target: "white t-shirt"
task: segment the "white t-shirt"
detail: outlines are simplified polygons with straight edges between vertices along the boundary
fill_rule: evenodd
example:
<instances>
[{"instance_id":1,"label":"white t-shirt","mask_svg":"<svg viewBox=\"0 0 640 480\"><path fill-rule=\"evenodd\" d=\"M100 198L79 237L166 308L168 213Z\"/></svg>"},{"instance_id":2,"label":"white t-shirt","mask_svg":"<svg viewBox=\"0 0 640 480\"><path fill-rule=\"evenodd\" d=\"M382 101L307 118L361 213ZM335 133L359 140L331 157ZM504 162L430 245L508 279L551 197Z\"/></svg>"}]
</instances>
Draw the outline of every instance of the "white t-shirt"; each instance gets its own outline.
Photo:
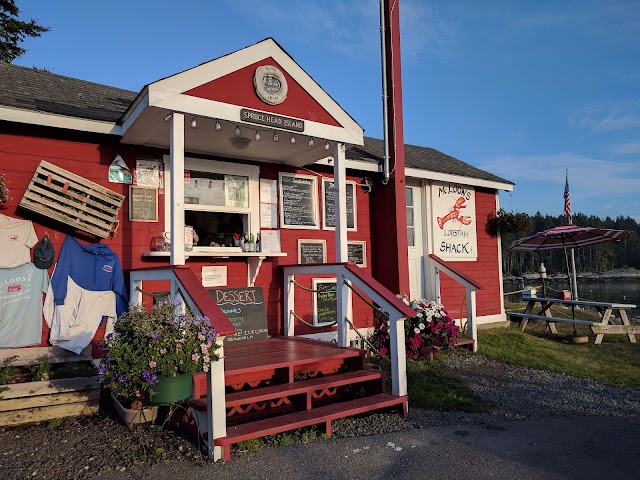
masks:
<instances>
[{"instance_id":1,"label":"white t-shirt","mask_svg":"<svg viewBox=\"0 0 640 480\"><path fill-rule=\"evenodd\" d=\"M0 348L12 348L40 344L42 335L43 294L48 290L49 278L46 269L38 269L32 262L13 268L0 268Z\"/></svg>"},{"instance_id":2,"label":"white t-shirt","mask_svg":"<svg viewBox=\"0 0 640 480\"><path fill-rule=\"evenodd\" d=\"M32 222L28 220L20 220L0 214L0 268L11 268L26 264L31 262L31 257L30 250L38 241Z\"/></svg>"}]
</instances>

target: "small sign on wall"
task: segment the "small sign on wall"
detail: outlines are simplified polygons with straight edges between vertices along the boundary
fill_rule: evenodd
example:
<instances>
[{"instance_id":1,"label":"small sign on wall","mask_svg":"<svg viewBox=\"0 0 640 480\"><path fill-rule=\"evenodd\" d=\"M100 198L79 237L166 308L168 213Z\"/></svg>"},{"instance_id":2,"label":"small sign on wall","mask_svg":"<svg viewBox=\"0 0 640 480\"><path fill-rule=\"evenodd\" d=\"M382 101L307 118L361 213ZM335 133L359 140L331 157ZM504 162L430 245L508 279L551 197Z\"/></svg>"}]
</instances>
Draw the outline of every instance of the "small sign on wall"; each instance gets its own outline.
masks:
<instances>
[{"instance_id":1,"label":"small sign on wall","mask_svg":"<svg viewBox=\"0 0 640 480\"><path fill-rule=\"evenodd\" d=\"M307 239L309 240L299 239L298 242L298 264L319 264L326 263L326 240Z\"/></svg>"},{"instance_id":2,"label":"small sign on wall","mask_svg":"<svg viewBox=\"0 0 640 480\"><path fill-rule=\"evenodd\" d=\"M337 285L335 279L313 279L313 288L314 292L313 301L313 324L316 326L328 326L336 322L338 305L337 304Z\"/></svg>"},{"instance_id":3,"label":"small sign on wall","mask_svg":"<svg viewBox=\"0 0 640 480\"><path fill-rule=\"evenodd\" d=\"M135 186L131 185L129 188L129 221L136 222L158 222L158 190L154 188L148 188Z\"/></svg>"},{"instance_id":4,"label":"small sign on wall","mask_svg":"<svg viewBox=\"0 0 640 480\"><path fill-rule=\"evenodd\" d=\"M222 287L227 286L227 266L202 266L202 283L203 287Z\"/></svg>"},{"instance_id":5,"label":"small sign on wall","mask_svg":"<svg viewBox=\"0 0 640 480\"><path fill-rule=\"evenodd\" d=\"M347 241L348 255L348 262L352 262L356 263L360 267L367 267L366 258L366 241Z\"/></svg>"}]
</instances>

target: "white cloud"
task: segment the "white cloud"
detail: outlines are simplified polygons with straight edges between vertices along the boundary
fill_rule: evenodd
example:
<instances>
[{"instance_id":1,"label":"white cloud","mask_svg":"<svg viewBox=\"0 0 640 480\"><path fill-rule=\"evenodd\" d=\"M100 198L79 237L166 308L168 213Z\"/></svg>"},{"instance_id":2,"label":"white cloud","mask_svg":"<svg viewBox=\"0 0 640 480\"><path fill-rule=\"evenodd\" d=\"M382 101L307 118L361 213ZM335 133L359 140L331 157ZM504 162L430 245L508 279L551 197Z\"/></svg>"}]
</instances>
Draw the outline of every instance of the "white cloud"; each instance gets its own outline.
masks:
<instances>
[{"instance_id":1,"label":"white cloud","mask_svg":"<svg viewBox=\"0 0 640 480\"><path fill-rule=\"evenodd\" d=\"M640 154L640 141L632 141L634 142L629 142L621 144L611 146L611 152L617 154Z\"/></svg>"},{"instance_id":2,"label":"white cloud","mask_svg":"<svg viewBox=\"0 0 640 480\"><path fill-rule=\"evenodd\" d=\"M613 104L605 104L595 105L585 108L569 117L569 125L586 129L591 133L600 133L618 131L640 128L640 106L636 100L629 102L620 102Z\"/></svg>"},{"instance_id":3,"label":"white cloud","mask_svg":"<svg viewBox=\"0 0 640 480\"><path fill-rule=\"evenodd\" d=\"M637 198L640 187L640 172L635 162L627 163L595 159L571 153L559 153L548 155L514 156L502 156L486 162L480 167L498 175L513 181L517 184L519 180L563 185L565 180L565 169L568 169L571 195L585 197L601 195L608 197L629 196Z\"/></svg>"}]
</instances>

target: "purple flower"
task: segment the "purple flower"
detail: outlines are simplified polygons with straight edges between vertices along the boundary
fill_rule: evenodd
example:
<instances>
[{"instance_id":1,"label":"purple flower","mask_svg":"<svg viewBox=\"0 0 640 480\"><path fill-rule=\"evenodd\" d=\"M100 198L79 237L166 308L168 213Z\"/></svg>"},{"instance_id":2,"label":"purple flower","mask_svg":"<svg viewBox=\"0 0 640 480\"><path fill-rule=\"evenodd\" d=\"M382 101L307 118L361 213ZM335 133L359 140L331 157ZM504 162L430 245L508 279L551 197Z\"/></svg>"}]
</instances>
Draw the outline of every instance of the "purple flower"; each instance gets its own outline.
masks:
<instances>
[{"instance_id":1,"label":"purple flower","mask_svg":"<svg viewBox=\"0 0 640 480\"><path fill-rule=\"evenodd\" d=\"M154 341L155 340L158 340L159 336L159 333L157 332L155 332L152 337Z\"/></svg>"},{"instance_id":2,"label":"purple flower","mask_svg":"<svg viewBox=\"0 0 640 480\"><path fill-rule=\"evenodd\" d=\"M98 374L100 375L104 375L105 374L107 369L106 365L101 364L98 370Z\"/></svg>"},{"instance_id":3,"label":"purple flower","mask_svg":"<svg viewBox=\"0 0 640 480\"><path fill-rule=\"evenodd\" d=\"M150 380L151 374L149 370L144 370L141 375L144 380L148 382Z\"/></svg>"},{"instance_id":4,"label":"purple flower","mask_svg":"<svg viewBox=\"0 0 640 480\"><path fill-rule=\"evenodd\" d=\"M124 383L127 379L128 378L124 375L119 375L117 379L119 383Z\"/></svg>"},{"instance_id":5,"label":"purple flower","mask_svg":"<svg viewBox=\"0 0 640 480\"><path fill-rule=\"evenodd\" d=\"M110 363L112 360L113 359L109 356L108 355L105 359L106 363Z\"/></svg>"},{"instance_id":6,"label":"purple flower","mask_svg":"<svg viewBox=\"0 0 640 480\"><path fill-rule=\"evenodd\" d=\"M111 340L113 338L113 334L111 333L107 335L106 335L105 339L107 340Z\"/></svg>"},{"instance_id":7,"label":"purple flower","mask_svg":"<svg viewBox=\"0 0 640 480\"><path fill-rule=\"evenodd\" d=\"M150 382L155 383L153 384L157 383L158 379L158 376L156 374L152 374L150 378Z\"/></svg>"}]
</instances>

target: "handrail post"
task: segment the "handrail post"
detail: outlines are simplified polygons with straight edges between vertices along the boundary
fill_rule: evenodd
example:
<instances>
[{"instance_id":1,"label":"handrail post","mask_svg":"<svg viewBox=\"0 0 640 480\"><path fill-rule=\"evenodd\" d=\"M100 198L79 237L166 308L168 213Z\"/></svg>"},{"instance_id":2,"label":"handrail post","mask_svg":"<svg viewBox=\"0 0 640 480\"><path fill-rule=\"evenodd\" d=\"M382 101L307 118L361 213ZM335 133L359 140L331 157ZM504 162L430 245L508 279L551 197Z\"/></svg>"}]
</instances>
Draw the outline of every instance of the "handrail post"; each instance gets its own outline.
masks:
<instances>
[{"instance_id":1,"label":"handrail post","mask_svg":"<svg viewBox=\"0 0 640 480\"><path fill-rule=\"evenodd\" d=\"M390 351L391 363L392 385L392 395L401 396L407 395L406 353L405 340L404 317L396 317L395 319L390 317Z\"/></svg>"},{"instance_id":2,"label":"handrail post","mask_svg":"<svg viewBox=\"0 0 640 480\"><path fill-rule=\"evenodd\" d=\"M474 340L472 347L474 353L477 352L478 344L477 329L476 320L476 291L468 287L467 288L467 337Z\"/></svg>"},{"instance_id":3,"label":"handrail post","mask_svg":"<svg viewBox=\"0 0 640 480\"><path fill-rule=\"evenodd\" d=\"M294 336L295 325L293 316L291 312L293 312L295 307L295 286L294 281L296 277L292 274L287 274L285 269L284 280L285 283L284 288L283 323L284 331L284 336Z\"/></svg>"},{"instance_id":4,"label":"handrail post","mask_svg":"<svg viewBox=\"0 0 640 480\"><path fill-rule=\"evenodd\" d=\"M345 318L349 313L349 288L343 275L337 272L336 277L337 301L337 318L338 340L338 345L341 347L346 347L350 345L349 340L350 330Z\"/></svg>"},{"instance_id":5,"label":"handrail post","mask_svg":"<svg viewBox=\"0 0 640 480\"><path fill-rule=\"evenodd\" d=\"M225 388L224 363L224 347L223 345L224 337L218 337L215 342L220 346L217 352L219 359L211 361L209 373L207 376L207 431L208 455L209 459L214 462L223 459L223 448L230 448L230 446L222 447L214 445L215 439L227 436L226 427Z\"/></svg>"}]
</instances>

